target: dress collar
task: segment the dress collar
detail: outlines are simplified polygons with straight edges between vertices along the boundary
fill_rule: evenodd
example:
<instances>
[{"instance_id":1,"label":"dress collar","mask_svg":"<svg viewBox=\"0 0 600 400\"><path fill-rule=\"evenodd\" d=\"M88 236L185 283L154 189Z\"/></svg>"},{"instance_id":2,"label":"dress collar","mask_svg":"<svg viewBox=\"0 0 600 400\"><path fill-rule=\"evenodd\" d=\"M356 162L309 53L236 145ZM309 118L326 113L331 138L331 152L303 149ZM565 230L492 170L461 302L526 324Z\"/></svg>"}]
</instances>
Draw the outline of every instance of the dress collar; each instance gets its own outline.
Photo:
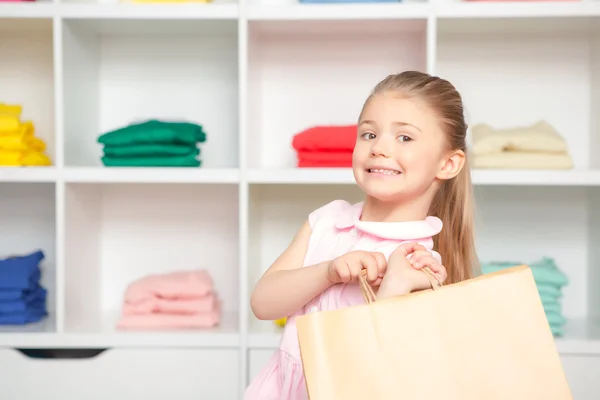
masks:
<instances>
[{"instance_id":1,"label":"dress collar","mask_svg":"<svg viewBox=\"0 0 600 400\"><path fill-rule=\"evenodd\" d=\"M337 217L335 227L341 230L351 228L355 228L358 230L380 238L399 240L411 240L427 238L437 235L442 230L443 224L439 218L433 216L429 216L422 220L402 222L379 222L361 221L360 217L362 213L364 202L360 202L355 204L346 212Z\"/></svg>"}]
</instances>

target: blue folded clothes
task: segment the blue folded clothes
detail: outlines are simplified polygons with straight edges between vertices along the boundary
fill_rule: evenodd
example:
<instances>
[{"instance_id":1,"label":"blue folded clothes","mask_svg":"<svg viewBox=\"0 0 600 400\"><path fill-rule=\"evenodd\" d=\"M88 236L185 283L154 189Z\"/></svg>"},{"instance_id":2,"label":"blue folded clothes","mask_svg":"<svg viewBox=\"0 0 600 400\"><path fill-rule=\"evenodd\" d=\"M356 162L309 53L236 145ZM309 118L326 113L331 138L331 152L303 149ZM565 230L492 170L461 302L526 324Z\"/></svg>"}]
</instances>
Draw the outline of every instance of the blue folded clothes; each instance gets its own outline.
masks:
<instances>
[{"instance_id":1,"label":"blue folded clothes","mask_svg":"<svg viewBox=\"0 0 600 400\"><path fill-rule=\"evenodd\" d=\"M46 298L47 292L44 288L38 287L37 289L27 294L24 299L12 300L0 300L0 315L9 313L22 312L32 309L45 309Z\"/></svg>"},{"instance_id":2,"label":"blue folded clothes","mask_svg":"<svg viewBox=\"0 0 600 400\"><path fill-rule=\"evenodd\" d=\"M33 309L22 312L18 312L6 314L0 314L0 325L22 325L37 322L47 316L47 312L43 309Z\"/></svg>"},{"instance_id":3,"label":"blue folded clothes","mask_svg":"<svg viewBox=\"0 0 600 400\"><path fill-rule=\"evenodd\" d=\"M40 249L28 255L12 257L0 260L0 289L17 289L21 290L32 289L36 287L41 277L41 273L39 268L39 264L44 258L44 254Z\"/></svg>"},{"instance_id":4,"label":"blue folded clothes","mask_svg":"<svg viewBox=\"0 0 600 400\"><path fill-rule=\"evenodd\" d=\"M20 290L18 289L0 289L0 302L5 301L9 301L24 300L28 299L31 295L37 291L38 285L33 289Z\"/></svg>"},{"instance_id":5,"label":"blue folded clothes","mask_svg":"<svg viewBox=\"0 0 600 400\"><path fill-rule=\"evenodd\" d=\"M0 325L20 325L37 322L47 315L46 303L47 293L46 289L40 286L41 272L39 265L44 258L44 253L39 250L28 255L11 257L0 260Z\"/></svg>"}]
</instances>

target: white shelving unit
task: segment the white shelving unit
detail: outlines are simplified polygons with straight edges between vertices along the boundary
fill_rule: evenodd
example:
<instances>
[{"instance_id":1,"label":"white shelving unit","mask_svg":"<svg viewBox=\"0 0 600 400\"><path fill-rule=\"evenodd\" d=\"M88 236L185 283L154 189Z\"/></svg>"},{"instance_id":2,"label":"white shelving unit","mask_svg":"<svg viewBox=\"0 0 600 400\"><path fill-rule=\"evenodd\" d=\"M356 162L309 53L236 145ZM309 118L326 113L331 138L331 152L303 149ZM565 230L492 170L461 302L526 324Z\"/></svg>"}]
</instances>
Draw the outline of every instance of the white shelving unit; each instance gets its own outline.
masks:
<instances>
[{"instance_id":1,"label":"white shelving unit","mask_svg":"<svg viewBox=\"0 0 600 400\"><path fill-rule=\"evenodd\" d=\"M426 71L451 79L464 96L469 124L483 122L503 128L547 120L566 138L576 167L569 171L474 170L478 204L478 247L481 260L534 261L544 256L553 257L571 280L565 291L563 312L569 320L567 334L556 341L577 400L598 399L600 387L596 374L600 365L600 250L600 162L596 156L600 148L600 1L495 3L442 1L389 4L269 5L245 0L210 4L104 4L66 1L0 4L0 102L23 104L23 114L35 122L37 135L47 142L52 168L0 168L0 256L44 249L43 284L48 288L50 316L43 322L23 327L0 327L0 398L23 399L48 394L70 398L103 399L115 393L146 398L174 396L180 399L241 399L246 385L278 345L280 333L273 325L253 318L248 301L252 287L312 210L335 198L361 200L350 171L343 169L297 169L290 138L299 131L312 125L353 123L371 87L387 74L411 68ZM224 316L219 328L193 331L122 332L115 329L124 287L134 279L150 273L205 267L212 275L223 302ZM202 149L203 166L198 169L102 168L97 136L105 131L145 118L187 118L203 125L209 138ZM58 359L48 363L23 355L24 349L108 349L87 360ZM79 381L75 386L65 380L66 375ZM100 385L93 374L107 376Z\"/></svg>"}]
</instances>

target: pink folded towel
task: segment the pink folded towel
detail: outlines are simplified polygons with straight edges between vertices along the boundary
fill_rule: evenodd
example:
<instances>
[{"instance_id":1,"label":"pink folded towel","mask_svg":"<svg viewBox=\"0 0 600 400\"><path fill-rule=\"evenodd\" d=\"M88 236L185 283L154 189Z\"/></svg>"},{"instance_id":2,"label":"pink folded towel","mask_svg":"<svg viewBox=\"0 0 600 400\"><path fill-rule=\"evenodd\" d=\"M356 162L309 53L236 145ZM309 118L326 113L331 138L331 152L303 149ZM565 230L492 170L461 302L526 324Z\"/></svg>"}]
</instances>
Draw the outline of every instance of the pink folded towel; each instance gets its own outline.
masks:
<instances>
[{"instance_id":1,"label":"pink folded towel","mask_svg":"<svg viewBox=\"0 0 600 400\"><path fill-rule=\"evenodd\" d=\"M217 308L210 312L184 315L170 314L158 314L124 315L117 324L117 328L122 329L153 329L157 330L184 329L204 329L216 326L220 321L220 310Z\"/></svg>"},{"instance_id":2,"label":"pink folded towel","mask_svg":"<svg viewBox=\"0 0 600 400\"><path fill-rule=\"evenodd\" d=\"M147 299L134 303L130 303L126 302L123 306L123 315L138 315L158 313L171 314L191 314L211 312L217 307L217 298L213 295L208 295L203 298L186 300L174 300L158 298Z\"/></svg>"},{"instance_id":3,"label":"pink folded towel","mask_svg":"<svg viewBox=\"0 0 600 400\"><path fill-rule=\"evenodd\" d=\"M213 290L213 281L209 274L203 270L196 271L181 271L169 273L149 275L134 282L127 288L124 299L126 303L135 304L144 302L149 300L160 299L182 300L199 299L209 295Z\"/></svg>"},{"instance_id":4,"label":"pink folded towel","mask_svg":"<svg viewBox=\"0 0 600 400\"><path fill-rule=\"evenodd\" d=\"M137 280L129 285L125 293L121 318L117 324L118 329L162 329L209 328L219 324L221 304L214 289L212 279L206 271L198 270L196 271L179 271L170 273L150 275Z\"/></svg>"}]
</instances>

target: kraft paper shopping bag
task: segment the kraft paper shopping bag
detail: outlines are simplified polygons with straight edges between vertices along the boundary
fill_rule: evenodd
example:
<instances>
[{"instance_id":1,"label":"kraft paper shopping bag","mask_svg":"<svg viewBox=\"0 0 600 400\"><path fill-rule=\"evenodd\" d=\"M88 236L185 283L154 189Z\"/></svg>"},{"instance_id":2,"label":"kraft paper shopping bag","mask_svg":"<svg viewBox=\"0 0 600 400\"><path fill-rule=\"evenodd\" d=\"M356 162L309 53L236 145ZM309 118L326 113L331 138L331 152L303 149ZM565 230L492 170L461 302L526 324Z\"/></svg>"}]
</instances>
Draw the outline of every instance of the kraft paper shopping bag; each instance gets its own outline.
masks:
<instances>
[{"instance_id":1,"label":"kraft paper shopping bag","mask_svg":"<svg viewBox=\"0 0 600 400\"><path fill-rule=\"evenodd\" d=\"M308 392L310 400L572 400L571 394L531 271L527 266L520 266L443 287L433 284L432 289L375 302L375 296L363 277L361 288L367 304L342 309L308 314L297 319L298 336Z\"/></svg>"}]
</instances>

